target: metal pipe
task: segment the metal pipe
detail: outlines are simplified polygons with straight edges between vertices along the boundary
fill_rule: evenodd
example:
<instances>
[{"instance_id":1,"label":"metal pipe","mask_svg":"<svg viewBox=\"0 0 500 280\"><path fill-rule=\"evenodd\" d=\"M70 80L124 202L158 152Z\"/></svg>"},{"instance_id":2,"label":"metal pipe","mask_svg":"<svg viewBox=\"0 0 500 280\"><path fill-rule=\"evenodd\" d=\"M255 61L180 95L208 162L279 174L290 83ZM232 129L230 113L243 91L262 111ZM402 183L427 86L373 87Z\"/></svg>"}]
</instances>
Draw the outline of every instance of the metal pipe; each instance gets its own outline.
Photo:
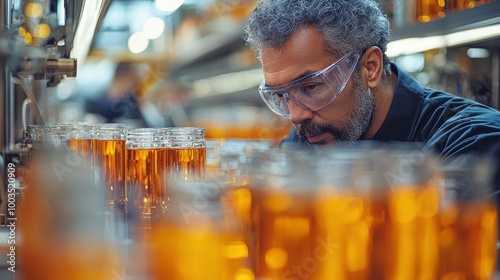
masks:
<instances>
[{"instance_id":1,"label":"metal pipe","mask_svg":"<svg viewBox=\"0 0 500 280\"><path fill-rule=\"evenodd\" d=\"M0 215L5 215L7 208L6 198L7 184L6 171L5 160L6 156L7 128L7 120L5 116L6 108L6 97L9 93L7 85L8 81L7 76L6 65L2 62L0 69L0 133L0 196ZM0 226L4 225L4 223L0 223Z\"/></svg>"},{"instance_id":2,"label":"metal pipe","mask_svg":"<svg viewBox=\"0 0 500 280\"><path fill-rule=\"evenodd\" d=\"M0 21L1 25L0 27L0 31L4 29L8 29L12 23L12 14L13 4L12 0L4 0L2 1L3 5L0 5Z\"/></svg>"},{"instance_id":3,"label":"metal pipe","mask_svg":"<svg viewBox=\"0 0 500 280\"><path fill-rule=\"evenodd\" d=\"M1 133L0 142L0 146L2 150L2 155L5 156L8 146L11 142L12 136L12 127L9 123L10 119L8 118L9 112L13 111L12 95L13 93L12 82L10 78L11 74L5 62L3 60L0 69L0 89L2 93L0 100L0 135ZM7 33L12 23L12 0L4 0L0 6L0 34Z\"/></svg>"},{"instance_id":4,"label":"metal pipe","mask_svg":"<svg viewBox=\"0 0 500 280\"><path fill-rule=\"evenodd\" d=\"M7 140L8 136L7 129L8 125L7 123L6 112L7 114L6 106L8 103L8 97L11 91L9 73L7 63L5 63L6 55L1 55L0 59L2 63L0 67L0 136L0 146L3 155L5 155L5 149L8 141ZM12 0L4 0L0 6L0 34L7 32L12 22L11 14Z\"/></svg>"},{"instance_id":5,"label":"metal pipe","mask_svg":"<svg viewBox=\"0 0 500 280\"><path fill-rule=\"evenodd\" d=\"M5 215L7 209L7 205L5 197L7 184L5 173L5 168L6 154L8 149L8 145L10 137L10 132L11 126L7 123L10 121L7 117L8 112L12 110L12 108L9 109L10 101L8 97L12 95L12 87L10 77L10 73L5 62L6 56L0 54L0 111L0 187L0 215ZM9 29L12 23L12 0L4 0L0 5L0 34L6 33Z\"/></svg>"},{"instance_id":6,"label":"metal pipe","mask_svg":"<svg viewBox=\"0 0 500 280\"><path fill-rule=\"evenodd\" d=\"M2 156L5 152L5 148L7 140L7 126L6 122L7 122L5 114L6 110L6 97L9 93L9 87L6 85L9 81L6 66L3 62L1 67L0 65L0 137L0 147Z\"/></svg>"},{"instance_id":7,"label":"metal pipe","mask_svg":"<svg viewBox=\"0 0 500 280\"><path fill-rule=\"evenodd\" d=\"M493 51L492 68L492 73L491 77L492 77L491 83L492 87L492 107L496 108L496 109L500 110L500 50L496 49Z\"/></svg>"},{"instance_id":8,"label":"metal pipe","mask_svg":"<svg viewBox=\"0 0 500 280\"><path fill-rule=\"evenodd\" d=\"M30 105L35 118L38 124L44 124L44 122L42 114L39 106L35 97L34 93L38 90L44 90L45 87L43 85L42 87L38 86L37 90L31 90L36 85L38 85L36 83L32 82L33 86L30 86L26 84L25 79L20 78L16 77L13 77L13 81L17 84L20 85L24 92L25 92L26 96L30 101ZM43 84L46 81L42 81Z\"/></svg>"},{"instance_id":9,"label":"metal pipe","mask_svg":"<svg viewBox=\"0 0 500 280\"><path fill-rule=\"evenodd\" d=\"M47 59L46 64L46 75L65 75L68 77L76 77L77 66L77 62L76 59L70 58L60 58L58 59Z\"/></svg>"}]
</instances>

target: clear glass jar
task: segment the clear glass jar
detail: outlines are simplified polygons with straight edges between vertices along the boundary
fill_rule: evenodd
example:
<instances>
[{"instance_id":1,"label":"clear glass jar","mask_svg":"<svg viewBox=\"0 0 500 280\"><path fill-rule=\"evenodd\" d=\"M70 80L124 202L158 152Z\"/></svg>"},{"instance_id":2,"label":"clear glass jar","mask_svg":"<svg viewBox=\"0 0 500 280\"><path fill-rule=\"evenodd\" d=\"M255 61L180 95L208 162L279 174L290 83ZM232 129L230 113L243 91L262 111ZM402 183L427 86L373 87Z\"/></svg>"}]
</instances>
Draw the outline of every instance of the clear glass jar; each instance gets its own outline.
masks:
<instances>
[{"instance_id":1,"label":"clear glass jar","mask_svg":"<svg viewBox=\"0 0 500 280\"><path fill-rule=\"evenodd\" d=\"M93 142L93 165L97 171L96 176L97 183L104 189L106 201L109 206L118 205L121 209L125 210L126 195L125 192L125 149L126 135L128 127L122 124L96 124Z\"/></svg>"},{"instance_id":2,"label":"clear glass jar","mask_svg":"<svg viewBox=\"0 0 500 280\"><path fill-rule=\"evenodd\" d=\"M202 180L205 178L206 158L205 128L187 127L177 127L175 128L169 128L167 131L169 147L168 145L167 164L168 176L169 180Z\"/></svg>"},{"instance_id":3,"label":"clear glass jar","mask_svg":"<svg viewBox=\"0 0 500 280\"><path fill-rule=\"evenodd\" d=\"M93 142L95 130L95 126L90 124L82 123L75 123L73 124L65 124L63 127L67 143L69 149L75 152L79 155L85 157L91 158L93 151Z\"/></svg>"},{"instance_id":4,"label":"clear glass jar","mask_svg":"<svg viewBox=\"0 0 500 280\"><path fill-rule=\"evenodd\" d=\"M170 143L170 147L175 148L206 148L205 133L205 128L189 127L172 127L165 130L167 131L168 139Z\"/></svg>"},{"instance_id":5,"label":"clear glass jar","mask_svg":"<svg viewBox=\"0 0 500 280\"><path fill-rule=\"evenodd\" d=\"M28 125L27 130L33 150L56 149L66 149L66 137L64 127L64 125L52 124L47 124L43 125Z\"/></svg>"},{"instance_id":6,"label":"clear glass jar","mask_svg":"<svg viewBox=\"0 0 500 280\"><path fill-rule=\"evenodd\" d=\"M95 125L95 128L94 139L107 140L126 140L126 138L127 132L129 128L128 126L124 124L114 123L102 123L104 124L99 124Z\"/></svg>"},{"instance_id":7,"label":"clear glass jar","mask_svg":"<svg viewBox=\"0 0 500 280\"><path fill-rule=\"evenodd\" d=\"M80 278L89 279L112 279L123 268L124 254L120 247L110 239L106 231L108 225L104 215L104 203L102 191L91 186L89 180L91 173L90 168L78 161L73 161L72 153L62 150L52 150L48 152L37 152L30 164L31 169L26 176L27 187L23 190L22 201L16 210L20 217L16 230L22 237L22 242L16 242L16 261L18 256L29 268L23 270L21 279L76 279Z\"/></svg>"},{"instance_id":8,"label":"clear glass jar","mask_svg":"<svg viewBox=\"0 0 500 280\"><path fill-rule=\"evenodd\" d=\"M497 271L498 245L498 191L494 184L495 169L497 163L495 158L475 155L463 155L455 158L447 159L441 166L436 180L441 191L442 197L438 213L439 217L439 222L437 226L440 232L438 273L437 279L443 279L450 275L457 275L464 279L492 279Z\"/></svg>"},{"instance_id":9,"label":"clear glass jar","mask_svg":"<svg viewBox=\"0 0 500 280\"><path fill-rule=\"evenodd\" d=\"M167 149L168 145L166 128L133 128L128 130L126 144L126 175L127 181L126 185L127 199L129 203L128 210L143 218L155 218L160 216L166 209L168 205L167 186Z\"/></svg>"}]
</instances>

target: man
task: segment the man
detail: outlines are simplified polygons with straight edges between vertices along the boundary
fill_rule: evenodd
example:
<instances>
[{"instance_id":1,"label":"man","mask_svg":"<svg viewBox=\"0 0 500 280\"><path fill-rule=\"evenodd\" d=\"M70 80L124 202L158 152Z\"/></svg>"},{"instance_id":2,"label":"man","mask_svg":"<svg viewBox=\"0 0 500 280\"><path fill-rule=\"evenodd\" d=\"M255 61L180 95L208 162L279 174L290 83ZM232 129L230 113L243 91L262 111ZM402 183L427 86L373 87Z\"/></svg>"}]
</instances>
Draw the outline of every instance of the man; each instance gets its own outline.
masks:
<instances>
[{"instance_id":1,"label":"man","mask_svg":"<svg viewBox=\"0 0 500 280\"><path fill-rule=\"evenodd\" d=\"M437 153L443 160L454 159L461 155L473 153L500 158L500 112L476 102L447 93L424 87L389 60L385 53L390 37L389 23L374 0L261 0L250 16L245 31L245 40L255 50L262 65L264 81L259 88L260 94L272 111L289 118L295 128L283 143L298 142L321 148L329 147L340 143L364 140L419 142L424 149Z\"/></svg>"},{"instance_id":2,"label":"man","mask_svg":"<svg viewBox=\"0 0 500 280\"><path fill-rule=\"evenodd\" d=\"M145 120L136 94L137 89L141 83L141 74L139 70L139 66L129 62L119 62L116 67L113 78L109 86L105 88L101 94L95 98L90 98L85 101L85 112L97 114L104 118L106 123L123 122L131 123L133 126L142 127L146 126Z\"/></svg>"}]
</instances>

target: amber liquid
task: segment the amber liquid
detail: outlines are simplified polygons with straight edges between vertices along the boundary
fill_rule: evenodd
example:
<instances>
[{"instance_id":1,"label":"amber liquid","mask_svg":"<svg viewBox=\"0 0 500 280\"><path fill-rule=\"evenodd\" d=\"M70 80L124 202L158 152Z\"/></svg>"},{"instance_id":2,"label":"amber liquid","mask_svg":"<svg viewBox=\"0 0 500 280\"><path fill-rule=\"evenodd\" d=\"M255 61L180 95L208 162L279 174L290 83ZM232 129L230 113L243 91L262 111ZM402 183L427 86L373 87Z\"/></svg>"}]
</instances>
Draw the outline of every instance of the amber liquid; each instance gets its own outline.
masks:
<instances>
[{"instance_id":1,"label":"amber liquid","mask_svg":"<svg viewBox=\"0 0 500 280\"><path fill-rule=\"evenodd\" d=\"M323 250L320 243L316 243L314 228L313 198L304 195L290 194L283 190L265 190L265 188L257 188L251 187L252 199L252 224L254 236L255 255L254 257L256 278L269 279L312 279L312 271L305 271L302 263L312 257L316 248ZM326 254L322 250L319 254Z\"/></svg>"},{"instance_id":2,"label":"amber liquid","mask_svg":"<svg viewBox=\"0 0 500 280\"><path fill-rule=\"evenodd\" d=\"M369 196L348 192L330 192L321 193L315 207L315 222L314 226L316 235L312 240L316 244L311 256L317 264L317 270L311 271L312 279L337 279L341 280L356 279L390 279L381 277L380 272L373 270L373 257L374 245L374 238L385 221L384 215L385 213L384 200L379 200ZM303 261L304 270L308 268L307 263Z\"/></svg>"},{"instance_id":3,"label":"amber liquid","mask_svg":"<svg viewBox=\"0 0 500 280\"><path fill-rule=\"evenodd\" d=\"M259 190L252 187L252 223L255 235L255 262L256 277L264 279L370 279L386 279L376 277L371 273L374 229L384 222L383 214L385 209L374 203L371 198L347 193L339 193L327 192L320 195L304 193L287 193L274 190Z\"/></svg>"},{"instance_id":4,"label":"amber liquid","mask_svg":"<svg viewBox=\"0 0 500 280\"><path fill-rule=\"evenodd\" d=\"M74 153L80 158L74 159L77 160L82 160L85 164L85 166L93 167L93 161L92 157L93 149L93 140L91 139L69 139L67 142L67 146L69 150L76 152ZM93 180L92 178L92 182L94 182Z\"/></svg>"},{"instance_id":5,"label":"amber liquid","mask_svg":"<svg viewBox=\"0 0 500 280\"><path fill-rule=\"evenodd\" d=\"M160 216L166 209L168 205L167 188L167 148L151 149L127 149L127 163L126 167L127 185L127 198L129 202L129 211L134 211L143 217L149 217L154 218Z\"/></svg>"},{"instance_id":6,"label":"amber liquid","mask_svg":"<svg viewBox=\"0 0 500 280\"><path fill-rule=\"evenodd\" d=\"M222 280L245 279L254 279L252 271L245 266L245 260L248 256L248 247L242 240L238 233L227 230L221 224L208 220L199 219L188 225L182 223L165 222L155 225L152 229L150 242L146 245L147 254L150 258L147 262L148 269L151 279L192 280Z\"/></svg>"},{"instance_id":7,"label":"amber liquid","mask_svg":"<svg viewBox=\"0 0 500 280\"><path fill-rule=\"evenodd\" d=\"M438 279L436 275L438 260L438 220L439 196L438 189L434 186L416 186L407 185L403 186L395 186L387 196L387 210L386 221L375 236L374 244L384 244L374 251L375 267L383 269L382 279Z\"/></svg>"},{"instance_id":8,"label":"amber liquid","mask_svg":"<svg viewBox=\"0 0 500 280\"><path fill-rule=\"evenodd\" d=\"M95 165L99 170L99 180L104 189L106 202L109 204L124 204L126 199L125 188L125 140L106 140L96 139L94 144L95 146L94 159Z\"/></svg>"},{"instance_id":9,"label":"amber liquid","mask_svg":"<svg viewBox=\"0 0 500 280\"><path fill-rule=\"evenodd\" d=\"M247 187L242 185L238 186L228 186L221 197L220 202L229 219L233 220L235 225L241 232L241 241L248 249L248 258L245 260L248 266L253 269L255 268L254 259L255 254L253 242L251 214L252 197L251 192Z\"/></svg>"},{"instance_id":10,"label":"amber liquid","mask_svg":"<svg viewBox=\"0 0 500 280\"><path fill-rule=\"evenodd\" d=\"M77 241L69 242L63 242L56 240L45 240L47 245L36 248L31 248L23 256L23 263L29 263L29 268L23 270L23 275L18 279L25 280L35 279L44 280L65 280L69 279L80 280L92 279L99 280L115 279L117 271L121 271L123 265L119 260L120 257L109 244L97 244L87 243L83 244ZM40 262L41 258L45 261Z\"/></svg>"},{"instance_id":11,"label":"amber liquid","mask_svg":"<svg viewBox=\"0 0 500 280\"><path fill-rule=\"evenodd\" d=\"M83 157L90 157L92 154L93 139L69 139L68 142L68 148L75 152L79 155Z\"/></svg>"},{"instance_id":12,"label":"amber liquid","mask_svg":"<svg viewBox=\"0 0 500 280\"><path fill-rule=\"evenodd\" d=\"M221 198L221 203L226 210L234 215L238 222L244 230L245 233L250 232L251 228L251 213L252 197L251 193L249 189L243 186L231 186L227 188L224 194Z\"/></svg>"},{"instance_id":13,"label":"amber liquid","mask_svg":"<svg viewBox=\"0 0 500 280\"><path fill-rule=\"evenodd\" d=\"M275 146L288 135L291 129L291 125L289 121L278 118L273 116L268 124L247 124L243 125L239 124L229 124L207 123L199 123L198 126L207 128L205 138L208 139L228 139L267 140L271 142L271 146Z\"/></svg>"},{"instance_id":14,"label":"amber liquid","mask_svg":"<svg viewBox=\"0 0 500 280\"><path fill-rule=\"evenodd\" d=\"M167 148L167 160L168 180L200 180L204 179L205 175L206 155L206 150L205 146L200 148Z\"/></svg>"},{"instance_id":15,"label":"amber liquid","mask_svg":"<svg viewBox=\"0 0 500 280\"><path fill-rule=\"evenodd\" d=\"M266 279L394 279L437 279L439 246L438 241L439 232L438 215L439 195L435 187L418 187L406 186L384 193L364 194L347 191L325 192L318 195L285 192L284 190L250 188L251 192L252 225L254 234L256 277Z\"/></svg>"},{"instance_id":16,"label":"amber liquid","mask_svg":"<svg viewBox=\"0 0 500 280\"><path fill-rule=\"evenodd\" d=\"M456 11L468 9L473 8L479 5L492 2L491 0L451 0L447 1L447 7L452 11Z\"/></svg>"},{"instance_id":17,"label":"amber liquid","mask_svg":"<svg viewBox=\"0 0 500 280\"><path fill-rule=\"evenodd\" d=\"M438 237L439 245L439 262L438 275L437 279L449 280L454 279L460 280L464 279L483 280L488 280L492 279L496 268L497 250L496 246L497 240L497 210L491 203L478 201L472 202L461 201L445 207L439 214L439 233Z\"/></svg>"},{"instance_id":18,"label":"amber liquid","mask_svg":"<svg viewBox=\"0 0 500 280\"><path fill-rule=\"evenodd\" d=\"M16 263L23 263L22 273L13 278L24 280L36 279L43 280L64 280L68 279L81 280L90 279L101 280L112 279L122 272L123 265L116 249L98 234L94 236L81 235L82 225L79 220L89 218L82 218L82 204L74 209L72 204L68 203L67 198L74 202L75 198L69 196L77 194L65 189L67 181L61 181L62 185L57 185L58 181L50 181L43 172L33 172L37 170L44 170L43 166L47 166L46 158L35 155L31 164L32 172L27 172L25 177L28 187L23 192L23 203L18 204L18 216L23 218L16 221L17 231L22 233L23 241L15 244L15 251ZM92 208L89 215L96 215ZM16 266L16 275L18 271ZM86 195L82 197L90 197Z\"/></svg>"},{"instance_id":19,"label":"amber liquid","mask_svg":"<svg viewBox=\"0 0 500 280\"><path fill-rule=\"evenodd\" d=\"M444 8L445 10L445 1L443 0L418 0L417 5L417 17L418 21L423 22L428 22L435 19L444 17L445 15Z\"/></svg>"}]
</instances>

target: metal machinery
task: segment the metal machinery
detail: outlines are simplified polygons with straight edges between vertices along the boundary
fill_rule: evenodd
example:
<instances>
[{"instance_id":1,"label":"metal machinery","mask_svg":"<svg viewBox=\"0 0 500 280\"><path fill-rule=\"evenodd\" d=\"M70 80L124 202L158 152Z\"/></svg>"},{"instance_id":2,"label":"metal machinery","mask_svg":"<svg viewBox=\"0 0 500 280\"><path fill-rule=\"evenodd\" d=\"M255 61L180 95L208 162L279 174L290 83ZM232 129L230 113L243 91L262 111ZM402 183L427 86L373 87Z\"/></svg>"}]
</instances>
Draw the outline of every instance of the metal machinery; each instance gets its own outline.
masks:
<instances>
[{"instance_id":1,"label":"metal machinery","mask_svg":"<svg viewBox=\"0 0 500 280\"><path fill-rule=\"evenodd\" d=\"M1 0L0 5L0 162L0 226L5 224L5 216L7 209L7 201L6 197L7 183L6 171L9 163L16 164L16 188L23 188L21 168L28 163L29 149L25 142L27 138L25 128L26 124L44 124L44 113L52 109L42 105L40 101L54 93L55 88L65 77L75 77L77 72L77 59L82 58L87 55L91 40L99 26L112 0ZM78 53L74 53L76 48L80 49Z\"/></svg>"}]
</instances>

